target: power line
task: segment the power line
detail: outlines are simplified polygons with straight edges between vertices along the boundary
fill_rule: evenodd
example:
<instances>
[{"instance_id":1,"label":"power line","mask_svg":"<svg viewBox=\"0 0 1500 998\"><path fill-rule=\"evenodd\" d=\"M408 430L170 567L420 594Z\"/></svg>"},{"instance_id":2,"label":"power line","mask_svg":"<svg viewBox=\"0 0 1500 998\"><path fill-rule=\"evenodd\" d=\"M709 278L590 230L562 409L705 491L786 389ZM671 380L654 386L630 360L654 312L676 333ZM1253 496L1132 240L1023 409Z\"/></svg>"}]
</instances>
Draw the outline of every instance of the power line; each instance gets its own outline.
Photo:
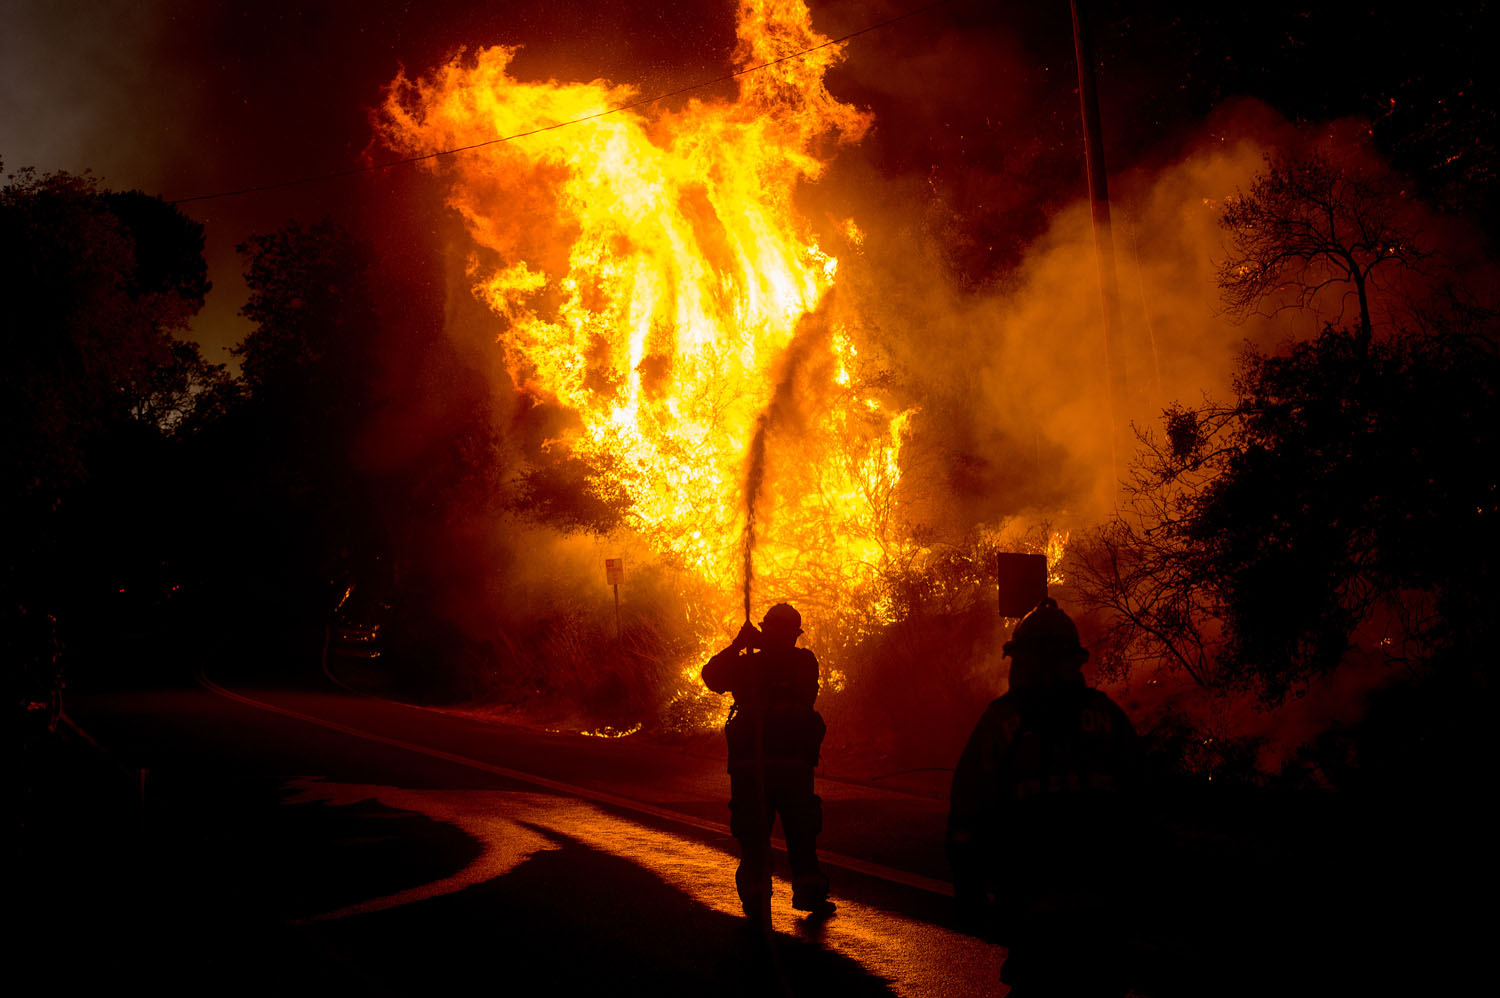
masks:
<instances>
[{"instance_id":1,"label":"power line","mask_svg":"<svg viewBox=\"0 0 1500 998\"><path fill-rule=\"evenodd\" d=\"M636 100L587 115L476 143L359 167L306 176L278 182L176 199L167 203L174 205L220 199L287 188L320 181L339 179L457 154L538 134L636 108L728 81L784 63L883 28L946 4L952 0L936 0L930 3L800 51L771 61L650 97Z\"/></svg>"}]
</instances>

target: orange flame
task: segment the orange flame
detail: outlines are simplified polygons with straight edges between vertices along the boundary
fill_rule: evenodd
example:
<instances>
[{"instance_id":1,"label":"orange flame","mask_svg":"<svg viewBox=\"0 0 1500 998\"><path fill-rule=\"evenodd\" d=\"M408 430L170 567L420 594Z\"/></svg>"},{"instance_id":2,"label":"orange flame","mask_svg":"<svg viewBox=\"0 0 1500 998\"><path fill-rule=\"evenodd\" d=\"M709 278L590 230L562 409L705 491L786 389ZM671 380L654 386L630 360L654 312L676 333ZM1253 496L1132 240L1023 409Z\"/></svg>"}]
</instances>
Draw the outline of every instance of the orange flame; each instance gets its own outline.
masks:
<instances>
[{"instance_id":1,"label":"orange flame","mask_svg":"<svg viewBox=\"0 0 1500 998\"><path fill-rule=\"evenodd\" d=\"M575 123L441 160L449 178L448 202L467 222L473 290L499 318L503 361L513 381L554 399L577 414L582 428L559 444L617 476L631 502L630 525L659 553L729 593L738 579L747 447L777 383L792 378L798 412L769 446L780 455L759 520L754 572L784 593L830 609L876 575L902 541L894 513L900 451L913 410L895 410L866 375L852 333L826 308L838 268L794 203L798 186L822 177L832 148L861 139L870 118L827 93L823 73L842 58L842 45L826 45L801 0L742 0L739 9L737 99L693 99L677 110L653 105L605 114L639 98L635 88L607 83L526 82L509 75L516 48L494 47L458 57L426 79L398 78L383 109L382 131L390 145L417 156L565 122ZM863 234L850 219L839 224L854 248ZM788 370L795 336L801 370Z\"/></svg>"}]
</instances>

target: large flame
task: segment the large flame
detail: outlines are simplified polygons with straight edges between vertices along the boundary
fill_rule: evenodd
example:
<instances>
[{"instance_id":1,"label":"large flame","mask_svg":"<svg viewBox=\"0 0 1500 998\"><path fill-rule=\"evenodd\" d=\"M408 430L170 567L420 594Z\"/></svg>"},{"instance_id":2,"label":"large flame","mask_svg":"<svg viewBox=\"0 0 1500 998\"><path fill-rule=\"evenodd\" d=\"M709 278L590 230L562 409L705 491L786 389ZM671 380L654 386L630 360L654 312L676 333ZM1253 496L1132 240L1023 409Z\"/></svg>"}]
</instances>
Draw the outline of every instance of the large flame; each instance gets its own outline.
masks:
<instances>
[{"instance_id":1,"label":"large flame","mask_svg":"<svg viewBox=\"0 0 1500 998\"><path fill-rule=\"evenodd\" d=\"M795 410L771 424L772 471L758 516L754 574L773 581L778 592L830 610L876 575L899 542L894 509L900 450L911 412L893 408L863 371L857 343L827 305L838 268L794 203L798 185L819 179L834 148L861 138L869 117L827 93L822 77L843 50L813 29L801 0L743 0L739 7L737 100L692 99L676 111L656 104L605 114L640 98L635 88L607 83L524 82L509 75L516 49L501 46L461 55L427 79L397 79L382 114L386 141L406 153L425 154L574 122L437 161L450 179L449 202L464 218L473 244L470 268L475 290L499 319L504 362L513 380L575 411L582 429L559 443L616 479L631 501L630 522L655 550L729 593L739 583L747 447L781 384ZM852 244L859 230L851 219L839 227Z\"/></svg>"}]
</instances>

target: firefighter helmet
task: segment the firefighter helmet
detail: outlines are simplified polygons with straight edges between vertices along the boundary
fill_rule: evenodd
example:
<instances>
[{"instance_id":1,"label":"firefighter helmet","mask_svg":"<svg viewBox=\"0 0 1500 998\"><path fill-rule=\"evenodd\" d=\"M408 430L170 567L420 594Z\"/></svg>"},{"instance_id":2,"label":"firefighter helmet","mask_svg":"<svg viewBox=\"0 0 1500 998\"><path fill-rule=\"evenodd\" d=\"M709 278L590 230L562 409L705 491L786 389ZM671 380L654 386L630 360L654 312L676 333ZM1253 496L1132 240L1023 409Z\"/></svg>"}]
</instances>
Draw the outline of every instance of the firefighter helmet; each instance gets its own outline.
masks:
<instances>
[{"instance_id":1,"label":"firefighter helmet","mask_svg":"<svg viewBox=\"0 0 1500 998\"><path fill-rule=\"evenodd\" d=\"M1003 646L1003 654L1012 658L1018 652L1079 665L1087 661L1089 653L1081 644L1076 626L1069 616L1050 598L1045 598L1018 623L1013 632L1011 640Z\"/></svg>"},{"instance_id":2,"label":"firefighter helmet","mask_svg":"<svg viewBox=\"0 0 1500 998\"><path fill-rule=\"evenodd\" d=\"M773 629L781 629L793 631L798 634L802 633L800 613L787 603L778 603L769 608L761 624L762 630Z\"/></svg>"}]
</instances>

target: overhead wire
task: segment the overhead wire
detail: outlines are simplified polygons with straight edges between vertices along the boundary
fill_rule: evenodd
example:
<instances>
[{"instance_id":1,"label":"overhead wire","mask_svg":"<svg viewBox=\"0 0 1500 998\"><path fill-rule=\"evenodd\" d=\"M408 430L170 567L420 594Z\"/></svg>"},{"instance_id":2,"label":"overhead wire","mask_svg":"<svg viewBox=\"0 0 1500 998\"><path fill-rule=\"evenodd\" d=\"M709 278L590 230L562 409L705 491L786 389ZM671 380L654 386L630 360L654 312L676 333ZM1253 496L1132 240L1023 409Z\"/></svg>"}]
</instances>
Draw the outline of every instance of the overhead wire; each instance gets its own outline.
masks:
<instances>
[{"instance_id":1,"label":"overhead wire","mask_svg":"<svg viewBox=\"0 0 1500 998\"><path fill-rule=\"evenodd\" d=\"M586 115L470 144L347 169L311 175L270 183L174 199L167 203L175 205L221 199L288 188L321 181L340 179L458 154L543 133L641 107L725 82L788 62L919 15L946 4L953 0L935 1L802 50L779 58L666 92L628 102Z\"/></svg>"}]
</instances>

